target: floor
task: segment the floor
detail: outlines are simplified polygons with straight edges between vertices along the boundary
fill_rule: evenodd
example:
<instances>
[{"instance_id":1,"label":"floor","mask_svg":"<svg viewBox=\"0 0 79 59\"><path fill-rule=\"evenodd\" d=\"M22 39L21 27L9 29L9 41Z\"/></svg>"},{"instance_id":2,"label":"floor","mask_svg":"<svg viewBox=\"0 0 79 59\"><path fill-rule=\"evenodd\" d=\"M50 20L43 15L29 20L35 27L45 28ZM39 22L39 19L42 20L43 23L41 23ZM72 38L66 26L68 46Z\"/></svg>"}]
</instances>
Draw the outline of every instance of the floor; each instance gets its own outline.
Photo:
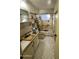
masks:
<instances>
[{"instance_id":1,"label":"floor","mask_svg":"<svg viewBox=\"0 0 79 59\"><path fill-rule=\"evenodd\" d=\"M36 52L35 55L34 59L56 59L54 57L54 53L55 43L53 37L49 34L51 34L50 30L48 31L43 31L41 32L45 34L45 35L43 39L40 39L40 42Z\"/></svg>"}]
</instances>

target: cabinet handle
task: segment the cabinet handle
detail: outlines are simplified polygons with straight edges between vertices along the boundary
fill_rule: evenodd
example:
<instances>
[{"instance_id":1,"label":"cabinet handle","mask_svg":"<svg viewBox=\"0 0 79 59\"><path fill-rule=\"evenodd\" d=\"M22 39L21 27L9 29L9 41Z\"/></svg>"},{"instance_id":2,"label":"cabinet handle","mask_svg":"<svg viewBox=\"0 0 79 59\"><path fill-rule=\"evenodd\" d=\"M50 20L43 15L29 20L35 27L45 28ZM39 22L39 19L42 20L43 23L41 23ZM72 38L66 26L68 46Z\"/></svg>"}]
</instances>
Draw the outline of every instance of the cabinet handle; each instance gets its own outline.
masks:
<instances>
[{"instance_id":1,"label":"cabinet handle","mask_svg":"<svg viewBox=\"0 0 79 59\"><path fill-rule=\"evenodd\" d=\"M57 34L54 34L54 40L56 41Z\"/></svg>"}]
</instances>

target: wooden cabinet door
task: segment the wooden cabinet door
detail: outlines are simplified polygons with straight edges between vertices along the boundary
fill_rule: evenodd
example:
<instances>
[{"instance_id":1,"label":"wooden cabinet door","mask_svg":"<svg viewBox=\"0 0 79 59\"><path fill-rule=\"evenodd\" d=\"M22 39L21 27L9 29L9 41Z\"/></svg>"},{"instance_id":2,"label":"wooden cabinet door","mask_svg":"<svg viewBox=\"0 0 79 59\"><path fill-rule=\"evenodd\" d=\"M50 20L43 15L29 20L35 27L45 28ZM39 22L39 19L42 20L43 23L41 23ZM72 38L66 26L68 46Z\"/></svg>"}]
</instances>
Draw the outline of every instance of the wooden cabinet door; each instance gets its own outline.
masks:
<instances>
[{"instance_id":1,"label":"wooden cabinet door","mask_svg":"<svg viewBox=\"0 0 79 59\"><path fill-rule=\"evenodd\" d=\"M38 36L34 39L33 44L34 42L34 50L35 52L39 44L39 41Z\"/></svg>"}]
</instances>

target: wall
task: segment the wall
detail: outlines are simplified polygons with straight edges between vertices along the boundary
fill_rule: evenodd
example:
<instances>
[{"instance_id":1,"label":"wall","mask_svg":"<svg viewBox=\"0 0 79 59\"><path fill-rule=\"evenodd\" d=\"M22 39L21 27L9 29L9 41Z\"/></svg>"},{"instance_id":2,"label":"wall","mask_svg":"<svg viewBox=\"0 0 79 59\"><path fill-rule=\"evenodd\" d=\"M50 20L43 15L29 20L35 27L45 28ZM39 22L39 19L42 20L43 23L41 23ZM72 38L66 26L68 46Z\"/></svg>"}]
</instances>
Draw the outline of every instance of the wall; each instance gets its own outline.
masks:
<instances>
[{"instance_id":1,"label":"wall","mask_svg":"<svg viewBox=\"0 0 79 59\"><path fill-rule=\"evenodd\" d=\"M22 0L20 2L20 9L26 10L26 11L34 13L38 13L38 10L35 8L30 4Z\"/></svg>"},{"instance_id":2,"label":"wall","mask_svg":"<svg viewBox=\"0 0 79 59\"><path fill-rule=\"evenodd\" d=\"M53 13L54 9L53 11L53 7L52 9L49 9L45 10L47 9L43 10L41 10L43 9L39 10L39 14L43 14L50 13L48 14Z\"/></svg>"},{"instance_id":3,"label":"wall","mask_svg":"<svg viewBox=\"0 0 79 59\"><path fill-rule=\"evenodd\" d=\"M59 0L57 0L57 1L54 8L54 14L57 10L58 12L56 15L56 31L57 37L56 38L56 42L55 55L55 59L59 59Z\"/></svg>"},{"instance_id":4,"label":"wall","mask_svg":"<svg viewBox=\"0 0 79 59\"><path fill-rule=\"evenodd\" d=\"M56 43L55 54L55 59L59 59L59 14L55 15L57 16L56 19L56 35L57 33Z\"/></svg>"}]
</instances>

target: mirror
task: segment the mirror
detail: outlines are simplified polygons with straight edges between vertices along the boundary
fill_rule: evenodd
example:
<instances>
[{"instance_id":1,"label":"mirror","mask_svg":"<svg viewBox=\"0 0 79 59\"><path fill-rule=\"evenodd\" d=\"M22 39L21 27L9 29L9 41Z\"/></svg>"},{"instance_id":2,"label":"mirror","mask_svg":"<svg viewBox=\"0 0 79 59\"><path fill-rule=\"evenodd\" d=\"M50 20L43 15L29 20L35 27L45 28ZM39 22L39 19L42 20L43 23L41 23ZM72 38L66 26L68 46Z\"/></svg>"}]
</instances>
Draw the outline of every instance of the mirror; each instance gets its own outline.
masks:
<instances>
[{"instance_id":1,"label":"mirror","mask_svg":"<svg viewBox=\"0 0 79 59\"><path fill-rule=\"evenodd\" d=\"M29 18L28 12L24 10L20 9L20 23L27 22L29 21L28 16Z\"/></svg>"}]
</instances>

